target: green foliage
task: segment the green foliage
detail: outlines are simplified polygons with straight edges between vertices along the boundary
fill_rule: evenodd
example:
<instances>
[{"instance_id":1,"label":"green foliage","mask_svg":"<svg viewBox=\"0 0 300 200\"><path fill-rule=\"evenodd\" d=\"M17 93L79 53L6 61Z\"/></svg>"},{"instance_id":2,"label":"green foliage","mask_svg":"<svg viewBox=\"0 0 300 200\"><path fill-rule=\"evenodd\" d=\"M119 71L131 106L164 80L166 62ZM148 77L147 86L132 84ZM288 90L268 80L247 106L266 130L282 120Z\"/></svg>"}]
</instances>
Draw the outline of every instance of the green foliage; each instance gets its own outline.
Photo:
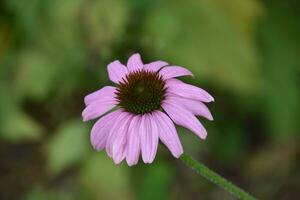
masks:
<instances>
[{"instance_id":1,"label":"green foliage","mask_svg":"<svg viewBox=\"0 0 300 200\"><path fill-rule=\"evenodd\" d=\"M6 85L1 85L0 88L1 93L0 98L0 125L1 129L0 134L0 138L4 138L4 139L16 142L24 141L29 140L37 140L41 138L43 129L34 119L27 114L22 111L4 86Z\"/></svg>"},{"instance_id":2,"label":"green foliage","mask_svg":"<svg viewBox=\"0 0 300 200\"><path fill-rule=\"evenodd\" d=\"M89 135L92 122L88 125L79 119L84 106L83 99L85 95L106 85L110 84L107 76L106 67L109 62L119 58L123 63L132 52L140 52L145 62L156 60L165 60L172 64L188 67L196 77L187 80L208 90L217 100L209 106L216 121L212 122L199 118L208 131L208 138L204 141L182 127L177 128L185 151L205 160L217 170L247 186L268 199L293 199L293 196L281 197L279 192L293 195L290 188L298 188L298 182L294 183L288 181L291 175L297 174L293 169L297 162L298 148L288 148L296 145L299 135L299 115L300 107L299 82L300 50L299 5L292 0L282 1L236 0L142 0L30 0L26 1L14 0L1 0L0 5L0 155L3 159L0 165L0 176L4 184L0 184L0 199L12 199L1 195L7 193L6 186L17 180L21 179L16 187L20 197L26 194L25 199L67 200L72 199L170 199L174 197L201 198L214 198L213 193L197 181L192 173L185 176L181 165L177 163L167 150L158 157L153 165L140 165L129 170L126 165L115 166L112 160L103 153L93 152L89 142ZM28 159L24 155L33 156L32 145L41 155L41 172L27 176L35 177L36 183L16 176L10 160ZM265 183L261 178L268 179L264 172L280 173L280 169L285 169L283 175ZM264 155L265 146L276 146L273 141L282 141L284 147L267 149ZM272 189L261 192L258 186L267 185ZM251 166L246 165L251 154ZM280 163L282 156L286 160ZM261 155L257 162L256 155ZM177 193L172 196L174 189ZM278 170L278 163L282 165Z\"/></svg>"},{"instance_id":3,"label":"green foliage","mask_svg":"<svg viewBox=\"0 0 300 200\"><path fill-rule=\"evenodd\" d=\"M133 185L135 189L137 195L137 199L149 200L154 199L164 199L166 200L171 199L172 195L170 195L171 191L171 185L173 178L174 174L174 170L171 165L158 158L155 164L149 165L141 165L132 169L132 175Z\"/></svg>"},{"instance_id":4,"label":"green foliage","mask_svg":"<svg viewBox=\"0 0 300 200\"><path fill-rule=\"evenodd\" d=\"M155 55L170 61L175 64L183 65L189 68L199 77L203 80L216 84L222 84L226 89L235 90L241 93L252 92L259 89L261 78L257 55L255 48L253 31L248 28L255 24L256 19L261 10L260 4L250 0L238 1L190 1L177 1L174 3L167 1L149 14L146 20L145 29L145 40L153 51Z\"/></svg>"},{"instance_id":5,"label":"green foliage","mask_svg":"<svg viewBox=\"0 0 300 200\"><path fill-rule=\"evenodd\" d=\"M239 127L235 127L232 124L229 128L223 127L222 135L218 136L218 140L214 140L215 144L210 144L219 160L227 164L229 164L233 162L237 162L239 160L243 157L245 153L245 149L247 148L247 139L245 134L243 134L243 133Z\"/></svg>"},{"instance_id":6,"label":"green foliage","mask_svg":"<svg viewBox=\"0 0 300 200\"><path fill-rule=\"evenodd\" d=\"M10 1L4 1L4 4L9 13L13 13L15 17L13 19L15 24L14 25L15 33L23 37L19 37L17 38L21 41L20 42L28 44L34 40L34 38L38 36L38 33L40 26L37 25L40 23L41 18L39 17L42 13L41 0L30 0L26 2L24 1L12 0Z\"/></svg>"},{"instance_id":7,"label":"green foliage","mask_svg":"<svg viewBox=\"0 0 300 200\"><path fill-rule=\"evenodd\" d=\"M284 3L275 3L270 9L269 15L266 19L265 23L262 24L261 36L264 42L262 50L265 54L264 66L265 76L265 92L266 116L269 122L269 126L272 133L280 138L287 138L291 135L298 134L299 126L300 97L299 88L299 78L300 62L299 58L300 52L300 27L297 26L299 18L293 18L293 13L288 12L289 7Z\"/></svg>"},{"instance_id":8,"label":"green foliage","mask_svg":"<svg viewBox=\"0 0 300 200\"><path fill-rule=\"evenodd\" d=\"M39 188L34 188L32 191L28 192L24 198L24 200L52 200L57 199L55 200L59 200L62 198L57 198L57 197L55 198L53 194L50 193Z\"/></svg>"},{"instance_id":9,"label":"green foliage","mask_svg":"<svg viewBox=\"0 0 300 200\"><path fill-rule=\"evenodd\" d=\"M88 155L88 143L86 135L89 131L88 132L88 127L79 120L75 120L73 121L67 122L55 132L53 136L48 143L47 147L48 167L51 173L56 174L61 172L65 169L73 165L78 163Z\"/></svg>"},{"instance_id":10,"label":"green foliage","mask_svg":"<svg viewBox=\"0 0 300 200\"><path fill-rule=\"evenodd\" d=\"M87 36L91 45L95 45L99 47L100 51L104 51L104 53L112 47L110 46L120 39L124 33L125 27L127 23L128 19L128 12L129 10L127 2L124 0L118 0L114 1L106 0L99 1L95 1L92 3L86 5L83 11L86 15L83 22L83 26L85 27Z\"/></svg>"},{"instance_id":11,"label":"green foliage","mask_svg":"<svg viewBox=\"0 0 300 200\"><path fill-rule=\"evenodd\" d=\"M54 63L50 61L47 55L36 50L31 52L27 51L22 52L19 56L18 63L19 67L16 73L16 80L14 84L15 89L16 93L20 98L29 97L33 99L40 100L45 99L49 95L49 91L53 88L53 84L56 78L56 67Z\"/></svg>"},{"instance_id":12,"label":"green foliage","mask_svg":"<svg viewBox=\"0 0 300 200\"><path fill-rule=\"evenodd\" d=\"M87 191L94 197L97 199L131 199L131 194L129 184L128 167L124 165L116 166L113 162L108 156L102 153L90 157L85 163L85 164L82 168L81 173L82 187Z\"/></svg>"}]
</instances>

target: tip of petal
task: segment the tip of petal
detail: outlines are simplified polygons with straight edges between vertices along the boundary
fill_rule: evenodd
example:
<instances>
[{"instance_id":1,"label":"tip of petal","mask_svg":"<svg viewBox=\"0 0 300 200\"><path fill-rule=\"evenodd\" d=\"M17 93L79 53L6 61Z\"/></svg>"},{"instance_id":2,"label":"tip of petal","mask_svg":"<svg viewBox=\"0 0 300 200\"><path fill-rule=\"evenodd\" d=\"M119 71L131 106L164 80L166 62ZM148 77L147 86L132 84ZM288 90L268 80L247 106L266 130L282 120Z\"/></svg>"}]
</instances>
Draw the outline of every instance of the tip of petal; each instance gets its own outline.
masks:
<instances>
[{"instance_id":1,"label":"tip of petal","mask_svg":"<svg viewBox=\"0 0 300 200\"><path fill-rule=\"evenodd\" d=\"M90 118L86 111L86 108L82 113L82 118L83 122L86 122L90 120Z\"/></svg>"},{"instance_id":2,"label":"tip of petal","mask_svg":"<svg viewBox=\"0 0 300 200\"><path fill-rule=\"evenodd\" d=\"M174 154L174 157L178 159L182 156L184 152L182 151L181 153L175 156Z\"/></svg>"},{"instance_id":3,"label":"tip of petal","mask_svg":"<svg viewBox=\"0 0 300 200\"><path fill-rule=\"evenodd\" d=\"M133 53L132 56L137 56L141 57L140 53Z\"/></svg>"},{"instance_id":4,"label":"tip of petal","mask_svg":"<svg viewBox=\"0 0 300 200\"><path fill-rule=\"evenodd\" d=\"M128 166L132 167L133 166L137 165L139 163L137 162L133 162L127 161Z\"/></svg>"},{"instance_id":5,"label":"tip of petal","mask_svg":"<svg viewBox=\"0 0 300 200\"><path fill-rule=\"evenodd\" d=\"M194 77L194 74L190 71L188 69L188 75Z\"/></svg>"},{"instance_id":6,"label":"tip of petal","mask_svg":"<svg viewBox=\"0 0 300 200\"><path fill-rule=\"evenodd\" d=\"M132 64L132 61L134 63L138 62L138 64L142 64L141 56L140 53L135 53L131 55L128 60L127 65L130 64Z\"/></svg>"},{"instance_id":7,"label":"tip of petal","mask_svg":"<svg viewBox=\"0 0 300 200\"><path fill-rule=\"evenodd\" d=\"M210 112L206 114L208 115L206 117L204 117L210 121L214 121L214 119L211 113Z\"/></svg>"},{"instance_id":8,"label":"tip of petal","mask_svg":"<svg viewBox=\"0 0 300 200\"><path fill-rule=\"evenodd\" d=\"M99 152L101 151L102 150L98 148L96 143L95 142L91 140L91 144L94 150L98 152Z\"/></svg>"},{"instance_id":9,"label":"tip of petal","mask_svg":"<svg viewBox=\"0 0 300 200\"><path fill-rule=\"evenodd\" d=\"M89 121L89 119L84 115L82 115L82 121L85 122Z\"/></svg>"},{"instance_id":10,"label":"tip of petal","mask_svg":"<svg viewBox=\"0 0 300 200\"><path fill-rule=\"evenodd\" d=\"M178 159L179 158L180 158L183 153L183 151L181 151L181 152L175 155L174 153L173 156Z\"/></svg>"},{"instance_id":11,"label":"tip of petal","mask_svg":"<svg viewBox=\"0 0 300 200\"><path fill-rule=\"evenodd\" d=\"M116 154L112 156L113 160L116 165L118 165L124 160L124 156Z\"/></svg>"},{"instance_id":12,"label":"tip of petal","mask_svg":"<svg viewBox=\"0 0 300 200\"><path fill-rule=\"evenodd\" d=\"M208 103L215 102L215 100L212 96L208 96L210 97L207 97L206 101L204 101L202 102Z\"/></svg>"},{"instance_id":13,"label":"tip of petal","mask_svg":"<svg viewBox=\"0 0 300 200\"><path fill-rule=\"evenodd\" d=\"M115 164L116 165L120 165L122 161L121 159L121 161L117 160L113 160Z\"/></svg>"},{"instance_id":14,"label":"tip of petal","mask_svg":"<svg viewBox=\"0 0 300 200\"><path fill-rule=\"evenodd\" d=\"M107 66L107 68L113 68L114 66L113 65L117 64L121 64L119 60L117 60L110 62Z\"/></svg>"},{"instance_id":15,"label":"tip of petal","mask_svg":"<svg viewBox=\"0 0 300 200\"><path fill-rule=\"evenodd\" d=\"M152 157L146 157L148 156L144 157L142 155L142 159L145 164L151 164L155 159L155 157L151 158Z\"/></svg>"},{"instance_id":16,"label":"tip of petal","mask_svg":"<svg viewBox=\"0 0 300 200\"><path fill-rule=\"evenodd\" d=\"M148 160L147 162L144 161L145 164L150 164L155 160L150 160L152 161Z\"/></svg>"},{"instance_id":17,"label":"tip of petal","mask_svg":"<svg viewBox=\"0 0 300 200\"><path fill-rule=\"evenodd\" d=\"M204 140L207 138L207 134L201 134L200 137L203 141Z\"/></svg>"}]
</instances>

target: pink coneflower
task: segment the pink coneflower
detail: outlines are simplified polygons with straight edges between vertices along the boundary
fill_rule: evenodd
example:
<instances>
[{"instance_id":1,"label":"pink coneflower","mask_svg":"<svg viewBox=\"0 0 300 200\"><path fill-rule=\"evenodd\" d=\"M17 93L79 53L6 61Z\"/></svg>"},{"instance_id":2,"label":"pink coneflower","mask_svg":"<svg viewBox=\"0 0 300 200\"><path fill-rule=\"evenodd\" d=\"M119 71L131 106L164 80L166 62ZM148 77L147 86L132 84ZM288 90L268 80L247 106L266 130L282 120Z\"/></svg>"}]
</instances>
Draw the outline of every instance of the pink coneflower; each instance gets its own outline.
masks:
<instances>
[{"instance_id":1,"label":"pink coneflower","mask_svg":"<svg viewBox=\"0 0 300 200\"><path fill-rule=\"evenodd\" d=\"M91 142L94 148L98 151L105 149L108 155L113 158L114 162L119 165L125 158L129 166L137 164L141 153L144 163L152 163L156 155L159 139L170 151L174 157L179 158L183 151L174 123L190 130L202 139L206 138L207 134L206 130L195 116L201 116L213 121L212 115L209 110L203 102L209 102L214 101L212 96L202 89L185 83L174 78L182 76L193 75L190 71L182 67L176 66L169 66L169 64L163 61L157 61L146 64L143 63L139 54L134 54L129 59L126 67L118 61L114 61L108 65L108 73L110 80L116 84L116 86L106 86L99 90L86 96L84 100L86 107L82 114L84 122L86 121L101 117L94 125L91 132Z\"/></svg>"}]
</instances>

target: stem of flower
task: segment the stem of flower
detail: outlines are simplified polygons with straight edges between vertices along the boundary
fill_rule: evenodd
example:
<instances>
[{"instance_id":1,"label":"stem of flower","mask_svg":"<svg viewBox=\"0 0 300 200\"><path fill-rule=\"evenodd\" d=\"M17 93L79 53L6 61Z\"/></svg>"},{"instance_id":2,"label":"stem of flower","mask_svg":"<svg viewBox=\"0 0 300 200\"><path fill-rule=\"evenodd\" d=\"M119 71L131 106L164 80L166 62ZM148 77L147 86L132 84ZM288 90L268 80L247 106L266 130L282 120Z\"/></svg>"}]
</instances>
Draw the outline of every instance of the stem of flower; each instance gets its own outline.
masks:
<instances>
[{"instance_id":1,"label":"stem of flower","mask_svg":"<svg viewBox=\"0 0 300 200\"><path fill-rule=\"evenodd\" d=\"M234 196L242 200L256 200L256 198L252 196L248 193L242 189L232 183L228 181L224 178L197 161L190 156L186 154L182 154L180 158L185 164L207 179L213 183L217 185Z\"/></svg>"}]
</instances>

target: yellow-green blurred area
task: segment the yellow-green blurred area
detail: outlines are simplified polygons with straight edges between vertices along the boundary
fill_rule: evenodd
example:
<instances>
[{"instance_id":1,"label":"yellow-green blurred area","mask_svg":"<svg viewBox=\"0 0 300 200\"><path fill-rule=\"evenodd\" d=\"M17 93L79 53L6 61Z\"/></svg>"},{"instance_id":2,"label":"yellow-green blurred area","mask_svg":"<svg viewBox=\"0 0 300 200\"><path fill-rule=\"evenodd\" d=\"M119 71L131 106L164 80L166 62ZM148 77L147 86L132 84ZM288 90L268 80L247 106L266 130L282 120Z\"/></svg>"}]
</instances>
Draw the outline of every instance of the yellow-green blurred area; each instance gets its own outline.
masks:
<instances>
[{"instance_id":1,"label":"yellow-green blurred area","mask_svg":"<svg viewBox=\"0 0 300 200\"><path fill-rule=\"evenodd\" d=\"M172 64L186 67L194 73L194 78L184 78L185 81L206 89L215 97L216 102L209 105L214 117L214 123L200 118L208 131L208 139L203 141L186 129L177 127L185 151L260 199L296 200L300 198L300 24L300 2L295 0L109 0L0 0L0 200L98 200L115 199L128 200L179 199L230 200L234 198L192 171L175 158L161 145L154 163L150 165L141 164L131 168L124 164L117 166L104 152L96 153L89 144L89 135L93 122L83 123L81 117L84 96L110 83L107 76L106 65L117 58L124 63L133 52L140 52L144 61L165 60Z\"/></svg>"}]
</instances>

